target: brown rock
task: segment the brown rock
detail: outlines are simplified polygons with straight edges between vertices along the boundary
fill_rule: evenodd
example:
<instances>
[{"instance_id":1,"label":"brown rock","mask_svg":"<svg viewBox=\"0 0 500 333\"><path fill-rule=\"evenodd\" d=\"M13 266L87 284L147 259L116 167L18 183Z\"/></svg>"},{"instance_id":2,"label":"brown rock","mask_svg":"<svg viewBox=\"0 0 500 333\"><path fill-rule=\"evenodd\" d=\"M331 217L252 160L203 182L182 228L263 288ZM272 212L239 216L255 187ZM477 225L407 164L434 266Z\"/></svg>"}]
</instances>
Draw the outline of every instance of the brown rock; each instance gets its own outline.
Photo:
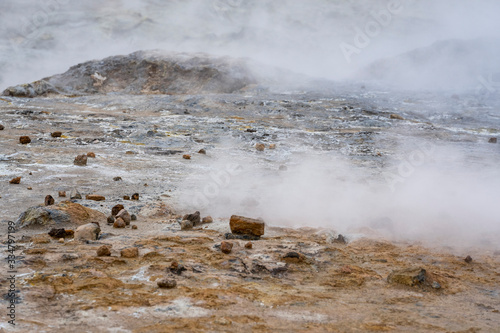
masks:
<instances>
[{"instance_id":1,"label":"brown rock","mask_svg":"<svg viewBox=\"0 0 500 333\"><path fill-rule=\"evenodd\" d=\"M112 209L111 214L112 216L116 216L120 211L124 209L124 206L122 204L119 204L115 205Z\"/></svg>"},{"instance_id":2,"label":"brown rock","mask_svg":"<svg viewBox=\"0 0 500 333\"><path fill-rule=\"evenodd\" d=\"M497 138L495 137L491 138L487 141L490 143L497 143Z\"/></svg>"},{"instance_id":3,"label":"brown rock","mask_svg":"<svg viewBox=\"0 0 500 333\"><path fill-rule=\"evenodd\" d=\"M87 157L91 158L95 158L96 157L95 153L91 152L88 152L87 155Z\"/></svg>"},{"instance_id":4,"label":"brown rock","mask_svg":"<svg viewBox=\"0 0 500 333\"><path fill-rule=\"evenodd\" d=\"M235 215L230 217L230 224L231 232L235 234L250 235L256 236L260 237L260 236L264 235L265 227L265 223L261 220L254 219Z\"/></svg>"},{"instance_id":5,"label":"brown rock","mask_svg":"<svg viewBox=\"0 0 500 333\"><path fill-rule=\"evenodd\" d=\"M222 253L229 254L231 252L233 245L231 242L223 241L222 240L220 248Z\"/></svg>"},{"instance_id":6,"label":"brown rock","mask_svg":"<svg viewBox=\"0 0 500 333\"><path fill-rule=\"evenodd\" d=\"M259 151L264 151L265 149L265 145L261 143L257 143L255 146L256 150Z\"/></svg>"},{"instance_id":7,"label":"brown rock","mask_svg":"<svg viewBox=\"0 0 500 333\"><path fill-rule=\"evenodd\" d=\"M206 154L206 150L205 149L201 149L197 152L200 154Z\"/></svg>"},{"instance_id":8,"label":"brown rock","mask_svg":"<svg viewBox=\"0 0 500 333\"><path fill-rule=\"evenodd\" d=\"M82 199L82 197L78 190L75 188L73 188L70 193L70 199Z\"/></svg>"},{"instance_id":9,"label":"brown rock","mask_svg":"<svg viewBox=\"0 0 500 333\"><path fill-rule=\"evenodd\" d=\"M54 199L51 195L47 195L44 202L45 206L55 205L53 204L55 204L55 200Z\"/></svg>"},{"instance_id":10,"label":"brown rock","mask_svg":"<svg viewBox=\"0 0 500 333\"><path fill-rule=\"evenodd\" d=\"M157 283L158 287L161 288L171 289L176 287L177 285L177 284L176 280L167 278L166 278L159 280Z\"/></svg>"},{"instance_id":11,"label":"brown rock","mask_svg":"<svg viewBox=\"0 0 500 333\"><path fill-rule=\"evenodd\" d=\"M187 159L187 160L191 159L191 155L187 154L184 154L183 157L183 159Z\"/></svg>"},{"instance_id":12,"label":"brown rock","mask_svg":"<svg viewBox=\"0 0 500 333\"><path fill-rule=\"evenodd\" d=\"M74 165L79 166L86 166L87 164L87 155L78 155L74 160Z\"/></svg>"},{"instance_id":13,"label":"brown rock","mask_svg":"<svg viewBox=\"0 0 500 333\"><path fill-rule=\"evenodd\" d=\"M27 187L27 190L32 190L32 187Z\"/></svg>"},{"instance_id":14,"label":"brown rock","mask_svg":"<svg viewBox=\"0 0 500 333\"><path fill-rule=\"evenodd\" d=\"M207 216L202 219L202 223L211 223L213 222L213 218L211 216Z\"/></svg>"},{"instance_id":15,"label":"brown rock","mask_svg":"<svg viewBox=\"0 0 500 333\"><path fill-rule=\"evenodd\" d=\"M121 253L121 257L128 258L135 258L139 256L139 251L137 247L130 247L132 248L128 248L121 250L120 255Z\"/></svg>"},{"instance_id":16,"label":"brown rock","mask_svg":"<svg viewBox=\"0 0 500 333\"><path fill-rule=\"evenodd\" d=\"M131 221L133 221L137 220L137 216L135 214L131 214Z\"/></svg>"},{"instance_id":17,"label":"brown rock","mask_svg":"<svg viewBox=\"0 0 500 333\"><path fill-rule=\"evenodd\" d=\"M64 191L59 191L58 193L59 197L66 197L66 192Z\"/></svg>"},{"instance_id":18,"label":"brown rock","mask_svg":"<svg viewBox=\"0 0 500 333\"><path fill-rule=\"evenodd\" d=\"M73 233L69 233L63 228L52 228L48 233L48 235L56 239L65 238L71 235L72 237Z\"/></svg>"},{"instance_id":19,"label":"brown rock","mask_svg":"<svg viewBox=\"0 0 500 333\"><path fill-rule=\"evenodd\" d=\"M109 246L105 245L103 245L99 247L96 252L97 256L101 257L102 256L109 256L111 255L111 251Z\"/></svg>"},{"instance_id":20,"label":"brown rock","mask_svg":"<svg viewBox=\"0 0 500 333\"><path fill-rule=\"evenodd\" d=\"M397 114L391 114L390 117L390 119L403 120L405 119L401 116Z\"/></svg>"},{"instance_id":21,"label":"brown rock","mask_svg":"<svg viewBox=\"0 0 500 333\"><path fill-rule=\"evenodd\" d=\"M120 218L124 221L126 225L130 225L131 219L131 217L127 210L123 209L121 210L120 210L116 216L116 218Z\"/></svg>"},{"instance_id":22,"label":"brown rock","mask_svg":"<svg viewBox=\"0 0 500 333\"><path fill-rule=\"evenodd\" d=\"M58 138L62 136L62 132L58 131L54 132L52 132L51 135L51 137L56 138Z\"/></svg>"},{"instance_id":23,"label":"brown rock","mask_svg":"<svg viewBox=\"0 0 500 333\"><path fill-rule=\"evenodd\" d=\"M20 184L21 178L23 177L16 177L9 181L10 184Z\"/></svg>"},{"instance_id":24,"label":"brown rock","mask_svg":"<svg viewBox=\"0 0 500 333\"><path fill-rule=\"evenodd\" d=\"M137 225L133 225L132 224L131 229L135 230L138 229Z\"/></svg>"},{"instance_id":25,"label":"brown rock","mask_svg":"<svg viewBox=\"0 0 500 333\"><path fill-rule=\"evenodd\" d=\"M28 136L21 136L19 140L21 144L29 144L31 141L30 137Z\"/></svg>"},{"instance_id":26,"label":"brown rock","mask_svg":"<svg viewBox=\"0 0 500 333\"><path fill-rule=\"evenodd\" d=\"M399 284L409 286L411 287L416 286L432 287L434 289L440 289L441 287L438 281L435 280L432 274L428 273L425 269L421 268L408 268L410 269L405 269L391 272L387 279L388 282L394 284Z\"/></svg>"},{"instance_id":27,"label":"brown rock","mask_svg":"<svg viewBox=\"0 0 500 333\"><path fill-rule=\"evenodd\" d=\"M113 226L115 228L124 228L126 227L126 223L121 218L117 218L114 223Z\"/></svg>"},{"instance_id":28,"label":"brown rock","mask_svg":"<svg viewBox=\"0 0 500 333\"><path fill-rule=\"evenodd\" d=\"M198 211L194 212L196 213L188 214L184 215L183 220L188 220L192 222L193 224L193 226L197 226L201 224L200 212Z\"/></svg>"},{"instance_id":29,"label":"brown rock","mask_svg":"<svg viewBox=\"0 0 500 333\"><path fill-rule=\"evenodd\" d=\"M247 242L245 245L245 248L248 249L252 249L253 248L253 244L251 242Z\"/></svg>"},{"instance_id":30,"label":"brown rock","mask_svg":"<svg viewBox=\"0 0 500 333\"><path fill-rule=\"evenodd\" d=\"M122 199L126 200L130 200L130 197L126 195L122 197L124 198Z\"/></svg>"},{"instance_id":31,"label":"brown rock","mask_svg":"<svg viewBox=\"0 0 500 333\"><path fill-rule=\"evenodd\" d=\"M1 123L0 126L0 130L4 130L4 127Z\"/></svg>"},{"instance_id":32,"label":"brown rock","mask_svg":"<svg viewBox=\"0 0 500 333\"><path fill-rule=\"evenodd\" d=\"M100 195L86 195L86 199L88 200L99 201L105 201L105 197Z\"/></svg>"},{"instance_id":33,"label":"brown rock","mask_svg":"<svg viewBox=\"0 0 500 333\"><path fill-rule=\"evenodd\" d=\"M139 194L138 193L134 193L131 198L131 200L139 200Z\"/></svg>"},{"instance_id":34,"label":"brown rock","mask_svg":"<svg viewBox=\"0 0 500 333\"><path fill-rule=\"evenodd\" d=\"M101 230L100 229L99 225L96 223L89 223L78 227L75 232L74 237L77 240L97 240Z\"/></svg>"},{"instance_id":35,"label":"brown rock","mask_svg":"<svg viewBox=\"0 0 500 333\"><path fill-rule=\"evenodd\" d=\"M269 147L269 149L276 149L276 144L270 144Z\"/></svg>"},{"instance_id":36,"label":"brown rock","mask_svg":"<svg viewBox=\"0 0 500 333\"><path fill-rule=\"evenodd\" d=\"M468 255L464 260L466 263L471 263L473 261L472 257Z\"/></svg>"},{"instance_id":37,"label":"brown rock","mask_svg":"<svg viewBox=\"0 0 500 333\"><path fill-rule=\"evenodd\" d=\"M117 176L118 177L114 177L113 180L116 181L120 181L123 179L121 177Z\"/></svg>"},{"instance_id":38,"label":"brown rock","mask_svg":"<svg viewBox=\"0 0 500 333\"><path fill-rule=\"evenodd\" d=\"M109 224L113 224L115 221L115 217L111 215L107 217L107 223Z\"/></svg>"},{"instance_id":39,"label":"brown rock","mask_svg":"<svg viewBox=\"0 0 500 333\"><path fill-rule=\"evenodd\" d=\"M303 261L305 256L297 252L293 252L293 251L285 254L282 258L283 261L289 263L298 263Z\"/></svg>"}]
</instances>

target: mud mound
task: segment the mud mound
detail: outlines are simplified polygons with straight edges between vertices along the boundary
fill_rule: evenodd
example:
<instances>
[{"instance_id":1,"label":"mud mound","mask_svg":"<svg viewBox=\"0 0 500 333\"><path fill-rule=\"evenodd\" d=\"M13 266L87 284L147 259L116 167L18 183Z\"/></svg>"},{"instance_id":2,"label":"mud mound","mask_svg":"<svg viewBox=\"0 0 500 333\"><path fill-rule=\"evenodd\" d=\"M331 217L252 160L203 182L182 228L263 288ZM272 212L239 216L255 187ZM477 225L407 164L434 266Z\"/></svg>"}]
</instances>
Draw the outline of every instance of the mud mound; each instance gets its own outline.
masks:
<instances>
[{"instance_id":1,"label":"mud mound","mask_svg":"<svg viewBox=\"0 0 500 333\"><path fill-rule=\"evenodd\" d=\"M20 97L34 97L52 94L76 95L103 94L116 92L131 94L191 94L214 93L232 93L253 84L256 80L248 68L247 61L242 59L233 59L226 57L214 57L204 54L169 53L157 50L153 51L140 51L124 56L114 56L103 59L86 62L72 67L66 72L27 84L10 87L4 91L2 95Z\"/></svg>"}]
</instances>

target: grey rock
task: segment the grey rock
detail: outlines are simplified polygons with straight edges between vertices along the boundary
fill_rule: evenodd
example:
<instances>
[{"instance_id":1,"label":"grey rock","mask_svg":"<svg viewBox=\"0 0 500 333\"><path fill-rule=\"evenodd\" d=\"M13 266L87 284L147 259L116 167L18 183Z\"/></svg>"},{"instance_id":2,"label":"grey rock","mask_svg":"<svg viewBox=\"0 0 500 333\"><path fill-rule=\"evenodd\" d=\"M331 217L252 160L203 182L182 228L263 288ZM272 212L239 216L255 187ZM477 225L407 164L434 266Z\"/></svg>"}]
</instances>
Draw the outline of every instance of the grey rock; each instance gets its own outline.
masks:
<instances>
[{"instance_id":1,"label":"grey rock","mask_svg":"<svg viewBox=\"0 0 500 333\"><path fill-rule=\"evenodd\" d=\"M97 240L101 230L98 224L94 223L89 223L78 227L75 232L74 237L77 240L88 240L90 241Z\"/></svg>"},{"instance_id":2,"label":"grey rock","mask_svg":"<svg viewBox=\"0 0 500 333\"><path fill-rule=\"evenodd\" d=\"M70 195L70 199L82 199L82 197L79 191L75 188L73 190L72 188Z\"/></svg>"}]
</instances>

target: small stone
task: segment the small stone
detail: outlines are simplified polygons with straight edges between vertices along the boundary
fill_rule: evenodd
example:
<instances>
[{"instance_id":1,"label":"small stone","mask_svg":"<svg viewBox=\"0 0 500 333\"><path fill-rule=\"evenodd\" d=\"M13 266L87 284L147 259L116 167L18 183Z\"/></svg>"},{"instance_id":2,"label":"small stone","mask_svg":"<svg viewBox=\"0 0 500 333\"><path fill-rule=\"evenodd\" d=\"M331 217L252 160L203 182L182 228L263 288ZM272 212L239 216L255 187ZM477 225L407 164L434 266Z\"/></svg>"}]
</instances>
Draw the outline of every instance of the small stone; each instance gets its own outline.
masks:
<instances>
[{"instance_id":1,"label":"small stone","mask_svg":"<svg viewBox=\"0 0 500 333\"><path fill-rule=\"evenodd\" d=\"M97 240L100 232L101 230L98 224L96 223L88 223L77 228L75 232L74 237L76 240Z\"/></svg>"},{"instance_id":2,"label":"small stone","mask_svg":"<svg viewBox=\"0 0 500 333\"><path fill-rule=\"evenodd\" d=\"M105 245L103 245L99 247L96 252L97 256L101 257L102 256L109 256L111 255L111 251L109 246Z\"/></svg>"},{"instance_id":3,"label":"small stone","mask_svg":"<svg viewBox=\"0 0 500 333\"><path fill-rule=\"evenodd\" d=\"M390 117L390 119L403 120L405 119L401 116L397 114L391 114Z\"/></svg>"},{"instance_id":4,"label":"small stone","mask_svg":"<svg viewBox=\"0 0 500 333\"><path fill-rule=\"evenodd\" d=\"M66 192L64 191L59 191L58 193L59 197L66 197Z\"/></svg>"},{"instance_id":5,"label":"small stone","mask_svg":"<svg viewBox=\"0 0 500 333\"><path fill-rule=\"evenodd\" d=\"M54 199L51 195L47 195L44 202L45 206L55 205L53 204L55 204L55 200Z\"/></svg>"},{"instance_id":6,"label":"small stone","mask_svg":"<svg viewBox=\"0 0 500 333\"><path fill-rule=\"evenodd\" d=\"M62 132L58 131L54 132L52 132L51 135L51 137L56 138L58 138L62 136Z\"/></svg>"},{"instance_id":7,"label":"small stone","mask_svg":"<svg viewBox=\"0 0 500 333\"><path fill-rule=\"evenodd\" d=\"M139 200L139 194L138 193L134 193L131 197L131 200Z\"/></svg>"},{"instance_id":8,"label":"small stone","mask_svg":"<svg viewBox=\"0 0 500 333\"><path fill-rule=\"evenodd\" d=\"M130 197L126 195L122 197L124 198L122 199L126 200L130 200Z\"/></svg>"},{"instance_id":9,"label":"small stone","mask_svg":"<svg viewBox=\"0 0 500 333\"><path fill-rule=\"evenodd\" d=\"M72 189L70 195L70 199L82 199L82 197L80 193L77 189L73 188L75 189Z\"/></svg>"},{"instance_id":10,"label":"small stone","mask_svg":"<svg viewBox=\"0 0 500 333\"><path fill-rule=\"evenodd\" d=\"M124 222L123 219L119 218L117 218L113 224L113 227L116 228L125 228L126 226L125 220Z\"/></svg>"},{"instance_id":11,"label":"small stone","mask_svg":"<svg viewBox=\"0 0 500 333\"><path fill-rule=\"evenodd\" d=\"M282 257L283 261L290 263L297 263L303 261L304 257L304 256L297 252L291 251L293 252L289 252Z\"/></svg>"},{"instance_id":12,"label":"small stone","mask_svg":"<svg viewBox=\"0 0 500 333\"><path fill-rule=\"evenodd\" d=\"M138 229L137 225L133 225L132 224L131 229L135 230Z\"/></svg>"},{"instance_id":13,"label":"small stone","mask_svg":"<svg viewBox=\"0 0 500 333\"><path fill-rule=\"evenodd\" d=\"M115 221L115 217L111 215L107 217L107 223L109 224L113 224Z\"/></svg>"},{"instance_id":14,"label":"small stone","mask_svg":"<svg viewBox=\"0 0 500 333\"><path fill-rule=\"evenodd\" d=\"M125 154L130 155L132 155L136 153L133 151L126 151Z\"/></svg>"},{"instance_id":15,"label":"small stone","mask_svg":"<svg viewBox=\"0 0 500 333\"><path fill-rule=\"evenodd\" d=\"M74 160L74 165L79 166L86 166L87 164L87 155L78 155Z\"/></svg>"},{"instance_id":16,"label":"small stone","mask_svg":"<svg viewBox=\"0 0 500 333\"><path fill-rule=\"evenodd\" d=\"M28 136L21 136L19 140L21 144L29 144L31 141L30 137Z\"/></svg>"},{"instance_id":17,"label":"small stone","mask_svg":"<svg viewBox=\"0 0 500 333\"><path fill-rule=\"evenodd\" d=\"M223 241L222 240L220 248L222 253L229 254L231 252L233 245L231 242Z\"/></svg>"},{"instance_id":18,"label":"small stone","mask_svg":"<svg viewBox=\"0 0 500 333\"><path fill-rule=\"evenodd\" d=\"M0 130L4 130L4 127L1 123L0 126Z\"/></svg>"},{"instance_id":19,"label":"small stone","mask_svg":"<svg viewBox=\"0 0 500 333\"><path fill-rule=\"evenodd\" d=\"M196 213L188 214L184 215L183 220L188 220L192 222L193 226L197 226L201 224L200 212L198 211L194 212Z\"/></svg>"},{"instance_id":20,"label":"small stone","mask_svg":"<svg viewBox=\"0 0 500 333\"><path fill-rule=\"evenodd\" d=\"M269 147L269 149L276 149L276 144L270 144Z\"/></svg>"},{"instance_id":21,"label":"small stone","mask_svg":"<svg viewBox=\"0 0 500 333\"><path fill-rule=\"evenodd\" d=\"M137 220L137 216L135 214L131 214L131 221L136 221Z\"/></svg>"},{"instance_id":22,"label":"small stone","mask_svg":"<svg viewBox=\"0 0 500 333\"><path fill-rule=\"evenodd\" d=\"M265 149L265 145L261 143L257 143L255 146L256 150L259 151L264 151Z\"/></svg>"},{"instance_id":23,"label":"small stone","mask_svg":"<svg viewBox=\"0 0 500 333\"><path fill-rule=\"evenodd\" d=\"M495 137L491 138L487 141L490 143L497 143L497 138Z\"/></svg>"},{"instance_id":24,"label":"small stone","mask_svg":"<svg viewBox=\"0 0 500 333\"><path fill-rule=\"evenodd\" d=\"M233 215L230 219L230 224L231 232L235 234L246 235L251 235L260 237L260 236L264 235L265 225L264 221L256 219Z\"/></svg>"},{"instance_id":25,"label":"small stone","mask_svg":"<svg viewBox=\"0 0 500 333\"><path fill-rule=\"evenodd\" d=\"M182 273L182 272L187 270L183 265L179 265L178 262L174 261L171 264L170 269L169 267L170 272L177 275L181 275Z\"/></svg>"},{"instance_id":26,"label":"small stone","mask_svg":"<svg viewBox=\"0 0 500 333\"><path fill-rule=\"evenodd\" d=\"M181 230L189 230L193 228L193 222L189 220L182 220L180 223Z\"/></svg>"},{"instance_id":27,"label":"small stone","mask_svg":"<svg viewBox=\"0 0 500 333\"><path fill-rule=\"evenodd\" d=\"M91 152L88 152L87 155L87 157L92 158L96 158L96 157L95 153Z\"/></svg>"},{"instance_id":28,"label":"small stone","mask_svg":"<svg viewBox=\"0 0 500 333\"><path fill-rule=\"evenodd\" d=\"M245 248L248 249L252 249L253 248L253 244L251 242L247 242L245 245Z\"/></svg>"},{"instance_id":29,"label":"small stone","mask_svg":"<svg viewBox=\"0 0 500 333\"><path fill-rule=\"evenodd\" d=\"M57 241L60 243L64 243L65 241L65 239L63 238L61 238Z\"/></svg>"},{"instance_id":30,"label":"small stone","mask_svg":"<svg viewBox=\"0 0 500 333\"><path fill-rule=\"evenodd\" d=\"M131 219L130 215L127 210L123 209L121 210L120 210L116 216L116 218L120 218L124 221L126 225L130 225Z\"/></svg>"},{"instance_id":31,"label":"small stone","mask_svg":"<svg viewBox=\"0 0 500 333\"><path fill-rule=\"evenodd\" d=\"M207 216L202 219L202 223L211 223L213 222L213 218L211 216Z\"/></svg>"},{"instance_id":32,"label":"small stone","mask_svg":"<svg viewBox=\"0 0 500 333\"><path fill-rule=\"evenodd\" d=\"M120 255L121 253L121 257L128 258L135 258L139 256L139 251L137 247L130 247L132 248L128 248L121 250Z\"/></svg>"},{"instance_id":33,"label":"small stone","mask_svg":"<svg viewBox=\"0 0 500 333\"><path fill-rule=\"evenodd\" d=\"M471 263L473 261L472 257L468 255L464 260L466 263Z\"/></svg>"},{"instance_id":34,"label":"small stone","mask_svg":"<svg viewBox=\"0 0 500 333\"><path fill-rule=\"evenodd\" d=\"M206 150L205 149L201 149L197 152L200 154L204 154L205 155L206 154Z\"/></svg>"},{"instance_id":35,"label":"small stone","mask_svg":"<svg viewBox=\"0 0 500 333\"><path fill-rule=\"evenodd\" d=\"M187 154L184 154L183 157L183 159L190 160L191 159L191 155Z\"/></svg>"},{"instance_id":36,"label":"small stone","mask_svg":"<svg viewBox=\"0 0 500 333\"><path fill-rule=\"evenodd\" d=\"M113 180L116 181L121 181L122 179L122 178L118 176L119 177L114 177Z\"/></svg>"},{"instance_id":37,"label":"small stone","mask_svg":"<svg viewBox=\"0 0 500 333\"><path fill-rule=\"evenodd\" d=\"M20 184L21 178L23 177L16 177L9 181L10 184Z\"/></svg>"},{"instance_id":38,"label":"small stone","mask_svg":"<svg viewBox=\"0 0 500 333\"><path fill-rule=\"evenodd\" d=\"M64 238L70 235L68 235L68 234L64 228L52 228L48 233L48 235L54 238L61 239L59 238Z\"/></svg>"},{"instance_id":39,"label":"small stone","mask_svg":"<svg viewBox=\"0 0 500 333\"><path fill-rule=\"evenodd\" d=\"M348 243L346 238L341 234L340 234L336 237L338 238L333 239L333 243L347 244Z\"/></svg>"},{"instance_id":40,"label":"small stone","mask_svg":"<svg viewBox=\"0 0 500 333\"><path fill-rule=\"evenodd\" d=\"M432 283L431 287L435 289L440 289L441 287L440 283L439 283L436 281L432 282Z\"/></svg>"},{"instance_id":41,"label":"small stone","mask_svg":"<svg viewBox=\"0 0 500 333\"><path fill-rule=\"evenodd\" d=\"M116 216L120 211L124 209L124 206L122 204L118 204L116 205L112 208L111 213L112 216Z\"/></svg>"},{"instance_id":42,"label":"small stone","mask_svg":"<svg viewBox=\"0 0 500 333\"><path fill-rule=\"evenodd\" d=\"M176 280L172 279L165 278L160 280L157 283L158 287L161 288L171 289L176 287L177 285L177 284Z\"/></svg>"},{"instance_id":43,"label":"small stone","mask_svg":"<svg viewBox=\"0 0 500 333\"><path fill-rule=\"evenodd\" d=\"M100 195L86 195L86 200L101 201L105 201L105 197Z\"/></svg>"}]
</instances>

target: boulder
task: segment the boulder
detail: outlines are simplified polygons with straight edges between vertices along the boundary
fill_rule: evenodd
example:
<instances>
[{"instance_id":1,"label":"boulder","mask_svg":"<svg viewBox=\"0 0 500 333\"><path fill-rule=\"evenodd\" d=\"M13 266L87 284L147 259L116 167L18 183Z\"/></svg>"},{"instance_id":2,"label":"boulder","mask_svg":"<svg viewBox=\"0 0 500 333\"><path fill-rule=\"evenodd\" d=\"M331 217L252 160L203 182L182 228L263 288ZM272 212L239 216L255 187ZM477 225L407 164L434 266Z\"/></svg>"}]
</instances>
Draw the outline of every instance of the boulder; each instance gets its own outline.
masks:
<instances>
[{"instance_id":1,"label":"boulder","mask_svg":"<svg viewBox=\"0 0 500 333\"><path fill-rule=\"evenodd\" d=\"M230 226L232 234L246 235L250 235L259 237L263 235L265 230L265 222L261 220L234 215L230 219Z\"/></svg>"},{"instance_id":2,"label":"boulder","mask_svg":"<svg viewBox=\"0 0 500 333\"><path fill-rule=\"evenodd\" d=\"M76 240L91 241L97 240L101 230L98 224L96 223L87 223L89 224L82 225L77 228L75 232L74 237Z\"/></svg>"}]
</instances>

